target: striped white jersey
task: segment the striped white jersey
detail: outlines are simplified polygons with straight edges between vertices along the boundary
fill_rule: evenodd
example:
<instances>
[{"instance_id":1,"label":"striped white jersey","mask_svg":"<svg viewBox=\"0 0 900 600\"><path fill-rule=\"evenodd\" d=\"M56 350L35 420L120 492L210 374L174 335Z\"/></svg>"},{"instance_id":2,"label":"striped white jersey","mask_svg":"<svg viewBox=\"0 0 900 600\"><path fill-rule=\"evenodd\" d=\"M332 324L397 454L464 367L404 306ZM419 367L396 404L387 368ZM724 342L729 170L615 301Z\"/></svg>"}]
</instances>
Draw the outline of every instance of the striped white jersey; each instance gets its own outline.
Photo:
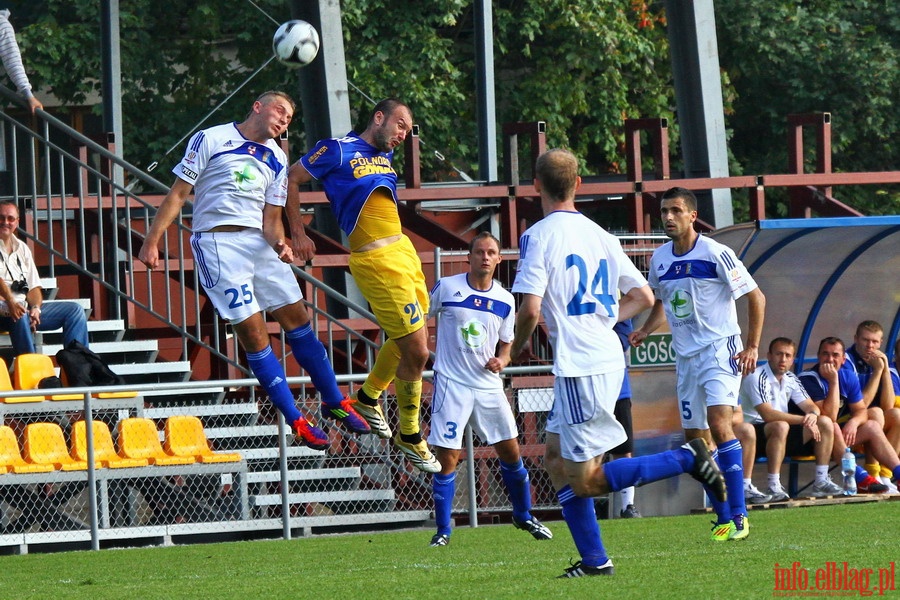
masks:
<instances>
[{"instance_id":1,"label":"striped white jersey","mask_svg":"<svg viewBox=\"0 0 900 600\"><path fill-rule=\"evenodd\" d=\"M513 296L497 281L493 281L490 289L485 291L477 290L469 285L466 272L442 278L431 291L430 316L439 316L437 331L436 355L434 370L443 376L473 388L489 390L503 390L500 375L487 370L485 366L489 359L495 356L498 340L507 343L512 342L515 316Z\"/></svg>"},{"instance_id":2,"label":"striped white jersey","mask_svg":"<svg viewBox=\"0 0 900 600\"><path fill-rule=\"evenodd\" d=\"M674 254L674 243L668 242L655 251L650 262L649 282L655 293L657 299L661 301L672 332L674 346L678 356L686 357L693 356L716 342L741 333L736 313L735 300L757 288L757 284L731 249L724 245L701 235L691 250L681 256Z\"/></svg>"},{"instance_id":3,"label":"striped white jersey","mask_svg":"<svg viewBox=\"0 0 900 600\"><path fill-rule=\"evenodd\" d=\"M766 402L775 410L783 412L790 412L789 401L797 405L805 400L810 400L809 396L799 379L793 372L786 371L779 382L767 363L757 367L754 371L742 380L740 392L740 399L745 422L754 423L765 423L755 407Z\"/></svg>"},{"instance_id":4,"label":"striped white jersey","mask_svg":"<svg viewBox=\"0 0 900 600\"><path fill-rule=\"evenodd\" d=\"M226 123L198 132L190 139L184 157L173 169L174 175L194 186L193 231L202 232L221 225L236 225L262 229L263 208L266 203L285 206L287 194L287 157L272 138L264 144L249 140L242 135L234 123Z\"/></svg>"},{"instance_id":5,"label":"striped white jersey","mask_svg":"<svg viewBox=\"0 0 900 600\"><path fill-rule=\"evenodd\" d=\"M520 239L520 256L512 291L542 297L542 311L554 351L554 374L565 377L578 377L608 373L626 367L619 338L612 328L618 320L618 296L648 283L624 252L618 239L578 211L556 211L547 215L523 233Z\"/></svg>"}]
</instances>

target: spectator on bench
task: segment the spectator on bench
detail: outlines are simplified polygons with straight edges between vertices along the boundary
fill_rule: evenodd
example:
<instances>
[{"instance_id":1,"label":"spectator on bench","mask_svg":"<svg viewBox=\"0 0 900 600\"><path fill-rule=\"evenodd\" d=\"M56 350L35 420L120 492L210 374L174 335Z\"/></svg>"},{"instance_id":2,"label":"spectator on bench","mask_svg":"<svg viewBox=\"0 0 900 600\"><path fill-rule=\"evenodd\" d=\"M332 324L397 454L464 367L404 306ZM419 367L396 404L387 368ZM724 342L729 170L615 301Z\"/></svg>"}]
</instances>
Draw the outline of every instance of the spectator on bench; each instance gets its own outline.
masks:
<instances>
[{"instance_id":1,"label":"spectator on bench","mask_svg":"<svg viewBox=\"0 0 900 600\"><path fill-rule=\"evenodd\" d=\"M818 361L812 368L801 373L799 378L804 387L823 414L829 416L834 422L835 437L832 456L836 462L840 461L845 448L860 444L884 466L891 470L894 481L900 478L900 460L897 453L890 445L878 421L869 420L858 378L851 364L845 362L845 347L841 338L827 337L820 342L817 354ZM857 488L860 493L885 493L889 489L866 472L861 466L857 466L856 473Z\"/></svg>"},{"instance_id":2,"label":"spectator on bench","mask_svg":"<svg viewBox=\"0 0 900 600\"><path fill-rule=\"evenodd\" d=\"M63 328L64 345L75 339L88 347L87 324L83 308L76 302L54 302L43 306L43 293L40 283L40 278L31 251L28 246L16 237L15 232L19 222L19 211L17 205L10 201L0 201L0 256L2 275L0 279L0 330L9 332L15 355L35 352L33 331L50 331Z\"/></svg>"},{"instance_id":3,"label":"spectator on bench","mask_svg":"<svg viewBox=\"0 0 900 600\"><path fill-rule=\"evenodd\" d=\"M752 424L756 431L757 451L766 453L768 468L768 492L773 502L790 499L780 482L780 471L785 455L794 456L815 454L815 480L810 495L815 498L841 494L843 490L829 478L829 460L834 444L833 421L824 415L810 398L797 376L789 370L795 358L795 343L788 338L778 337L770 342L766 364L760 366L742 381L740 396L745 421ZM803 414L791 411L790 402Z\"/></svg>"},{"instance_id":4,"label":"spectator on bench","mask_svg":"<svg viewBox=\"0 0 900 600\"><path fill-rule=\"evenodd\" d=\"M900 408L895 406L895 394L891 379L890 362L887 356L881 349L884 331L880 323L872 320L865 320L858 325L854 337L854 343L847 350L848 361L856 370L863 395L863 401L867 407L868 418L879 422L882 426L888 441L895 451L900 451ZM867 453L864 467L871 475L887 486L892 493L896 491L890 481L891 472Z\"/></svg>"}]
</instances>

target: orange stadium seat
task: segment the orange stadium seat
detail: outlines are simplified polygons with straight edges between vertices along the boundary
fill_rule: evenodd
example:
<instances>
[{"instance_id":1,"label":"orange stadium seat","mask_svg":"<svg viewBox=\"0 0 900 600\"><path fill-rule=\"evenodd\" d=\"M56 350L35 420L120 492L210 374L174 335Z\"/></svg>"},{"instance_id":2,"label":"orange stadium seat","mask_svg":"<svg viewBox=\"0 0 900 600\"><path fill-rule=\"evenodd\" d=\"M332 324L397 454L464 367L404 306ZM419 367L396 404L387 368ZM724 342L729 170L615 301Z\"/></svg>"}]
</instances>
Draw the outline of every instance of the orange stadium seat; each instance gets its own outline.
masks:
<instances>
[{"instance_id":1,"label":"orange stadium seat","mask_svg":"<svg viewBox=\"0 0 900 600\"><path fill-rule=\"evenodd\" d=\"M196 416L182 415L173 415L166 420L165 429L165 449L168 453L178 456L193 456L198 462L205 463L237 462L243 459L239 453L215 452L211 449L200 419Z\"/></svg>"},{"instance_id":2,"label":"orange stadium seat","mask_svg":"<svg viewBox=\"0 0 900 600\"><path fill-rule=\"evenodd\" d=\"M27 462L40 465L51 465L55 468L65 471L86 470L88 465L86 461L76 460L69 454L62 429L57 423L32 423L26 426L24 440L24 457Z\"/></svg>"},{"instance_id":3,"label":"orange stadium seat","mask_svg":"<svg viewBox=\"0 0 900 600\"><path fill-rule=\"evenodd\" d=\"M22 458L17 437L15 432L10 426L2 425L0 428L0 473L27 473L50 472L56 468L52 465L29 464Z\"/></svg>"},{"instance_id":4,"label":"orange stadium seat","mask_svg":"<svg viewBox=\"0 0 900 600\"><path fill-rule=\"evenodd\" d=\"M122 419L118 424L118 442L119 455L129 458L147 459L152 465L178 465L191 464L197 461L191 456L175 456L167 454L160 443L158 431L155 424L151 419L136 417Z\"/></svg>"},{"instance_id":5,"label":"orange stadium seat","mask_svg":"<svg viewBox=\"0 0 900 600\"><path fill-rule=\"evenodd\" d=\"M51 357L46 355L33 353L26 353L16 357L13 363L13 380L14 388L18 390L28 390L37 389L40 382L44 378L57 375ZM48 398L54 400L79 400L84 397L79 394L53 394L46 397L36 397L39 401Z\"/></svg>"},{"instance_id":6,"label":"orange stadium seat","mask_svg":"<svg viewBox=\"0 0 900 600\"><path fill-rule=\"evenodd\" d=\"M14 390L6 362L0 357L0 391L6 392ZM11 404L13 403L40 402L46 399L42 396L33 396L27 397L10 396L0 399L0 402Z\"/></svg>"},{"instance_id":7,"label":"orange stadium seat","mask_svg":"<svg viewBox=\"0 0 900 600\"><path fill-rule=\"evenodd\" d=\"M122 468L148 466L149 462L146 458L125 458L119 455L116 451L108 425L102 421L92 420L94 452L94 460L98 462L103 466L109 468ZM87 449L87 430L85 421L78 421L73 424L71 439L71 453L73 457L79 460L87 461L88 456Z\"/></svg>"}]
</instances>

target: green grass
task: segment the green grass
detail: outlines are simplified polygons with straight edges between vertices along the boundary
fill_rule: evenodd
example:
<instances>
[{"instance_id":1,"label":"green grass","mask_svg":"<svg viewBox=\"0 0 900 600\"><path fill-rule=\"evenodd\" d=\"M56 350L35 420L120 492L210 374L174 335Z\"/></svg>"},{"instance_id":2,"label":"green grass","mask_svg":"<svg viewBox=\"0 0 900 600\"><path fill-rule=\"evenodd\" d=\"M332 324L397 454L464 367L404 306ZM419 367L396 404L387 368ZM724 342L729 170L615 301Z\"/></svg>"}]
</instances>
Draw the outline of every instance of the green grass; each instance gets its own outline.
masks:
<instances>
[{"instance_id":1,"label":"green grass","mask_svg":"<svg viewBox=\"0 0 900 600\"><path fill-rule=\"evenodd\" d=\"M661 517L601 522L604 541L617 569L614 576L561 581L555 579L576 555L568 530L563 522L547 523L554 529L554 540L539 542L508 525L456 529L447 548L428 548L432 530L310 537L291 540L240 542L172 547L73 552L0 557L0 598L130 599L219 598L414 599L418 600L568 598L760 598L773 596L775 563L789 567L795 560L814 572L829 561L848 562L851 568L875 570L871 586L878 586L878 568L888 568L900 555L900 501L751 512L752 536L744 542L716 543L709 540L709 516ZM900 596L899 583L887 596Z\"/></svg>"}]
</instances>

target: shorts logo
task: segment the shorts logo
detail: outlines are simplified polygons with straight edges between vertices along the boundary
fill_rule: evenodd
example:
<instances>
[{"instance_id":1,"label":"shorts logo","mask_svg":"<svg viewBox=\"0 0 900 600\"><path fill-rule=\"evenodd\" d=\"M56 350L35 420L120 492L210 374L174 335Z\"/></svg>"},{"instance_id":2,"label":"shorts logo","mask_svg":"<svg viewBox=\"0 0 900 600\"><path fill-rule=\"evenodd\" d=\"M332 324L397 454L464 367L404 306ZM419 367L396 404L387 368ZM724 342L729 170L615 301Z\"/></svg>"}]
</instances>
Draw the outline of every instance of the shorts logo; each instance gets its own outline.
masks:
<instances>
[{"instance_id":1,"label":"shorts logo","mask_svg":"<svg viewBox=\"0 0 900 600\"><path fill-rule=\"evenodd\" d=\"M460 330L464 343L471 348L478 348L484 345L487 339L487 333L485 330L484 324L477 320L474 319L467 322L464 327Z\"/></svg>"},{"instance_id":2,"label":"shorts logo","mask_svg":"<svg viewBox=\"0 0 900 600\"><path fill-rule=\"evenodd\" d=\"M690 316L693 312L693 300L690 294L683 290L677 290L670 301L672 313L676 318L684 319Z\"/></svg>"}]
</instances>

